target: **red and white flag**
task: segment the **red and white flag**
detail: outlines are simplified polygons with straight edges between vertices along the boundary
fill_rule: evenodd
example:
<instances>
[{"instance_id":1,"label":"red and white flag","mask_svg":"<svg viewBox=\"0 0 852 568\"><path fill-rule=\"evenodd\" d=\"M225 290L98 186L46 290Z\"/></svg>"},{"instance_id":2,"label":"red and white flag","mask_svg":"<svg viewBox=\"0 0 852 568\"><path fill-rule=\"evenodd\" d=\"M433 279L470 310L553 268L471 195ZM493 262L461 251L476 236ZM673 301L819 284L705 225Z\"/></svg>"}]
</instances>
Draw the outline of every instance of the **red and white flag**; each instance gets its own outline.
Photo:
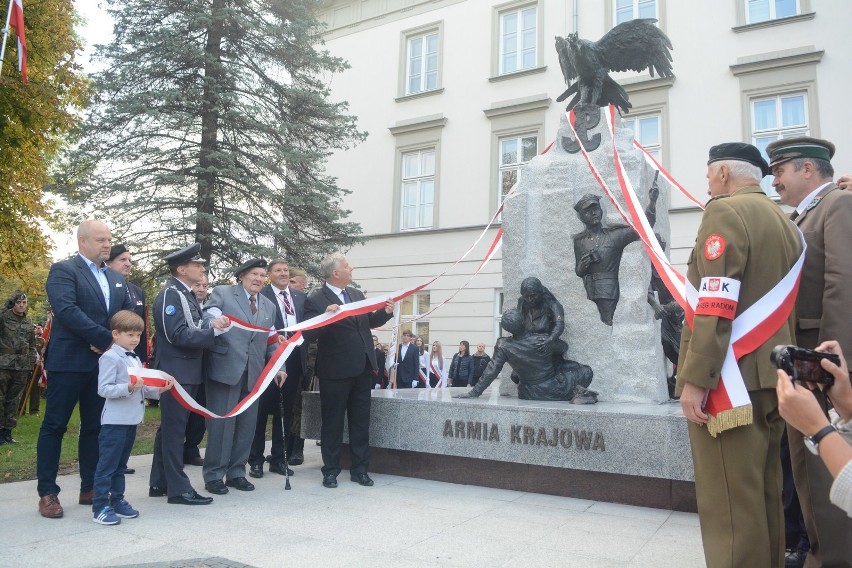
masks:
<instances>
[{"instance_id":1,"label":"red and white flag","mask_svg":"<svg viewBox=\"0 0 852 568\"><path fill-rule=\"evenodd\" d=\"M27 51L22 0L12 0L9 25L15 29L17 38L18 68L22 76L22 82L27 84Z\"/></svg>"}]
</instances>

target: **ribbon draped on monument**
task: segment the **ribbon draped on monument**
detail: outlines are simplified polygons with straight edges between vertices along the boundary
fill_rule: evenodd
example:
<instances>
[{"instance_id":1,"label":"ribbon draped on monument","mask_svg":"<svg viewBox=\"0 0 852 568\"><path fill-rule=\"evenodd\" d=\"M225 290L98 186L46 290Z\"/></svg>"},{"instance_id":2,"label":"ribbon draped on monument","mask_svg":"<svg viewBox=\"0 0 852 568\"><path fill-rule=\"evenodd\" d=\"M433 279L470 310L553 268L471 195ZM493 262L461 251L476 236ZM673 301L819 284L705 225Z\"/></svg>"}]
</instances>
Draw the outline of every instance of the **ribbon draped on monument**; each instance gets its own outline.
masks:
<instances>
[{"instance_id":1,"label":"ribbon draped on monument","mask_svg":"<svg viewBox=\"0 0 852 568\"><path fill-rule=\"evenodd\" d=\"M797 261L784 278L754 304L733 319L731 336L717 388L708 391L705 410L708 414L708 432L715 437L718 433L735 427L752 423L752 405L737 361L745 355L752 352L774 335L787 320L795 304L806 248L803 235L799 232L803 250ZM627 205L627 213L620 205L581 143L579 147L593 175L605 194L625 221L637 232L651 260L669 291L685 311L686 322L692 329L699 293L689 281L673 267L656 238L630 181L617 149L615 138L615 109L611 104L607 110L608 118L606 122L612 141L613 156L621 195ZM633 142L641 150L650 166L660 172L663 177L700 208L705 207L667 173L640 144ZM568 123L575 136L573 111L568 115Z\"/></svg>"}]
</instances>

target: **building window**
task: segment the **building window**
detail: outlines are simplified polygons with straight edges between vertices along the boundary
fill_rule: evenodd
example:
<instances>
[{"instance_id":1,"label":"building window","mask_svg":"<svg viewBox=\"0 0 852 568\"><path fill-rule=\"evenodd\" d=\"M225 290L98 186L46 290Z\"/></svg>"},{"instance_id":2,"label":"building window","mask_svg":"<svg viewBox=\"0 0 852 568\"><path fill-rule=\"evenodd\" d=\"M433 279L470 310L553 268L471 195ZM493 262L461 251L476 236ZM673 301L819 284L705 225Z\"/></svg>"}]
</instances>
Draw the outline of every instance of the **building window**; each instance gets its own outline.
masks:
<instances>
[{"instance_id":1,"label":"building window","mask_svg":"<svg viewBox=\"0 0 852 568\"><path fill-rule=\"evenodd\" d=\"M435 182L435 148L431 148L413 152L409 152L402 155L402 197L401 230L431 228L433 223L434 186Z\"/></svg>"},{"instance_id":2,"label":"building window","mask_svg":"<svg viewBox=\"0 0 852 568\"><path fill-rule=\"evenodd\" d=\"M751 100L752 142L758 148L766 159L766 147L769 143L778 139L805 135L809 135L807 99L807 93L800 92L768 97L755 98ZM768 194L773 196L778 195L771 186L771 178L767 177L763 181L761 185Z\"/></svg>"},{"instance_id":3,"label":"building window","mask_svg":"<svg viewBox=\"0 0 852 568\"><path fill-rule=\"evenodd\" d=\"M643 18L658 18L657 9L657 0L613 0L614 5L613 16L613 26L636 19Z\"/></svg>"},{"instance_id":4,"label":"building window","mask_svg":"<svg viewBox=\"0 0 852 568\"><path fill-rule=\"evenodd\" d=\"M430 345L429 332L429 322L424 320L410 321L410 320L428 312L430 308L430 291L421 291L405 298L400 301L400 337L403 330L408 330L412 332L414 336L418 336L422 338L425 345L428 349Z\"/></svg>"},{"instance_id":5,"label":"building window","mask_svg":"<svg viewBox=\"0 0 852 568\"><path fill-rule=\"evenodd\" d=\"M624 127L632 130L635 138L657 161L662 164L661 117L658 113L653 115L639 116L629 115L623 119Z\"/></svg>"},{"instance_id":6,"label":"building window","mask_svg":"<svg viewBox=\"0 0 852 568\"><path fill-rule=\"evenodd\" d=\"M499 150L498 165L498 208L506 196L519 179L521 167L538 154L537 134L526 134L524 135L500 138L498 146Z\"/></svg>"},{"instance_id":7,"label":"building window","mask_svg":"<svg viewBox=\"0 0 852 568\"><path fill-rule=\"evenodd\" d=\"M747 0L745 8L746 10L746 23L749 24L773 20L798 15L800 12L799 0Z\"/></svg>"},{"instance_id":8,"label":"building window","mask_svg":"<svg viewBox=\"0 0 852 568\"><path fill-rule=\"evenodd\" d=\"M537 6L529 6L500 13L499 22L499 35L500 39L499 50L499 74L507 74L537 67Z\"/></svg>"},{"instance_id":9,"label":"building window","mask_svg":"<svg viewBox=\"0 0 852 568\"><path fill-rule=\"evenodd\" d=\"M438 57L439 35L438 30L434 32L407 38L407 56L405 96L438 89Z\"/></svg>"}]
</instances>

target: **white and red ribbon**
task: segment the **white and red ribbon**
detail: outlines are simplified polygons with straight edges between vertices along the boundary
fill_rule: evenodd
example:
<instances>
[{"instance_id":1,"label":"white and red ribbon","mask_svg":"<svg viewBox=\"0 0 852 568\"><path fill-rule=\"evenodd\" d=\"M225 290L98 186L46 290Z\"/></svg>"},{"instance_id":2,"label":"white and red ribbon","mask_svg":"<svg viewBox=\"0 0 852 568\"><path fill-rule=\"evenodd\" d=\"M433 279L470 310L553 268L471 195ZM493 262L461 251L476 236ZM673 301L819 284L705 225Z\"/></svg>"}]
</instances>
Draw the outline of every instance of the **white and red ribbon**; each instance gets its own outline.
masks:
<instances>
[{"instance_id":1,"label":"white and red ribbon","mask_svg":"<svg viewBox=\"0 0 852 568\"><path fill-rule=\"evenodd\" d=\"M803 248L802 253L795 264L782 280L754 304L733 320L731 337L717 388L709 391L705 410L713 417L737 407L750 406L751 402L737 360L743 356L752 352L770 338L787 320L795 303L806 247L803 236L799 233ZM607 126L611 136L617 175L622 195L629 209L629 215L625 213L590 158L585 148L580 144L580 149L592 173L604 192L627 223L637 232L661 278L676 300L685 310L687 324L692 327L699 296L698 291L671 264L663 252L643 211L619 155L615 141L615 107L609 105ZM651 156L645 152L651 163L668 181L672 177L661 168ZM695 199L678 183L672 184L703 209L703 205ZM573 116L569 115L569 124L576 137L573 125Z\"/></svg>"},{"instance_id":2,"label":"white and red ribbon","mask_svg":"<svg viewBox=\"0 0 852 568\"><path fill-rule=\"evenodd\" d=\"M210 411L192 398L176 380L173 385L172 394L181 406L192 412L199 414L209 419L228 418L239 415L252 405L262 394L278 373L295 347L303 343L302 334L298 332L280 344L262 371L258 379L248 395L238 402L236 406L224 415L219 415ZM128 368L128 374L132 377L141 378L146 386L159 387L165 386L165 379L174 378L160 370L140 368ZM254 332L269 331L241 321L238 327L245 326Z\"/></svg>"}]
</instances>

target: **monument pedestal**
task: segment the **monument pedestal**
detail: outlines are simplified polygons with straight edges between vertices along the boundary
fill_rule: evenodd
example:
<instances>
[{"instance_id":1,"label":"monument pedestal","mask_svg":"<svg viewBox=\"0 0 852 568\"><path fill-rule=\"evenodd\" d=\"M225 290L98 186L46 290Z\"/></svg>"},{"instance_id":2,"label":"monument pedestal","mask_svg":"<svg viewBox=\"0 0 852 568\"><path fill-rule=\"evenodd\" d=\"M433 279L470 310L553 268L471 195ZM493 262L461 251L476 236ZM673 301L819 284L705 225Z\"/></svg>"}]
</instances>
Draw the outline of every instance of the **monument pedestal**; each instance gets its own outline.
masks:
<instances>
[{"instance_id":1,"label":"monument pedestal","mask_svg":"<svg viewBox=\"0 0 852 568\"><path fill-rule=\"evenodd\" d=\"M494 386L477 399L452 399L451 394L465 392L467 388L386 390L372 391L370 471L420 478L692 512L696 511L692 461L685 419L676 403L652 404L605 402L587 406L558 402L533 401L501 396ZM321 422L319 392L303 393L302 437L319 439Z\"/></svg>"}]
</instances>

